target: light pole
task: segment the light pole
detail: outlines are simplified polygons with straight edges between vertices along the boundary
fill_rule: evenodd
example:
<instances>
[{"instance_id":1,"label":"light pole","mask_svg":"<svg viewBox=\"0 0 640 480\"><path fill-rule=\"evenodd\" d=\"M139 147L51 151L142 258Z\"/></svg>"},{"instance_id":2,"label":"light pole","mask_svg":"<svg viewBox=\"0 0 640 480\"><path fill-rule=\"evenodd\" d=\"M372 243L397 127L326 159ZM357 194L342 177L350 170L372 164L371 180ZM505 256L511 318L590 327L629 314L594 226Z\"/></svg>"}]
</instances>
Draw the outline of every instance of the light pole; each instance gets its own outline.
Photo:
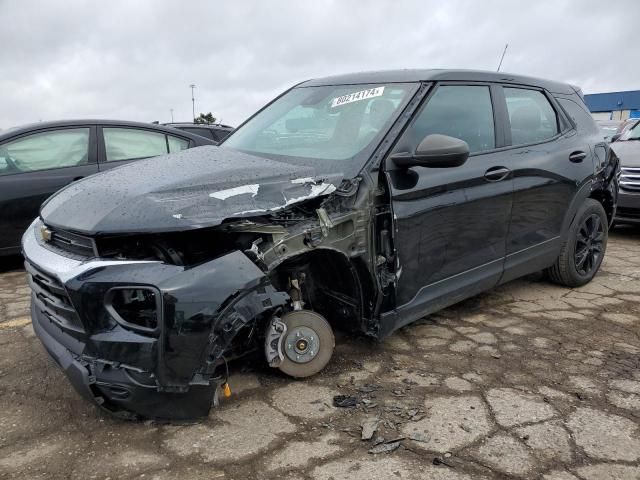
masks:
<instances>
[{"instance_id":1,"label":"light pole","mask_svg":"<svg viewBox=\"0 0 640 480\"><path fill-rule=\"evenodd\" d=\"M192 109L193 121L195 124L195 107L194 90L196 86L195 84L190 84L189 87L191 88L192 98Z\"/></svg>"},{"instance_id":2,"label":"light pole","mask_svg":"<svg viewBox=\"0 0 640 480\"><path fill-rule=\"evenodd\" d=\"M172 108L170 109L171 117L171 121L173 124L174 120L174 116L173 113L174 109Z\"/></svg>"}]
</instances>

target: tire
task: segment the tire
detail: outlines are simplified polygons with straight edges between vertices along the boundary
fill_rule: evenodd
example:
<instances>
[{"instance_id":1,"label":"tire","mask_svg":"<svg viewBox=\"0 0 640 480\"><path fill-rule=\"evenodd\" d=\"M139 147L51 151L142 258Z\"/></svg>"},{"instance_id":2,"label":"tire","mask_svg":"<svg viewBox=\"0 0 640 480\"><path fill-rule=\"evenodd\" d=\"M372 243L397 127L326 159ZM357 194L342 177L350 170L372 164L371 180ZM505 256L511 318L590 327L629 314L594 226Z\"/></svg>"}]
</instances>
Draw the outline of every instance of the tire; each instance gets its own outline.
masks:
<instances>
[{"instance_id":1,"label":"tire","mask_svg":"<svg viewBox=\"0 0 640 480\"><path fill-rule=\"evenodd\" d=\"M608 221L606 213L602 205L596 200L588 198L579 209L569 228L567 236L555 264L546 270L547 276L552 282L569 287L579 287L591 281L599 269L605 254L608 237Z\"/></svg>"},{"instance_id":2,"label":"tire","mask_svg":"<svg viewBox=\"0 0 640 480\"><path fill-rule=\"evenodd\" d=\"M284 315L280 320L288 326L282 345L284 358L278 367L283 373L295 378L303 378L311 376L321 371L328 363L332 356L335 345L335 339L331 326L324 317L317 313L309 310L296 310ZM307 349L303 350L297 349L298 342L306 342Z\"/></svg>"}]
</instances>

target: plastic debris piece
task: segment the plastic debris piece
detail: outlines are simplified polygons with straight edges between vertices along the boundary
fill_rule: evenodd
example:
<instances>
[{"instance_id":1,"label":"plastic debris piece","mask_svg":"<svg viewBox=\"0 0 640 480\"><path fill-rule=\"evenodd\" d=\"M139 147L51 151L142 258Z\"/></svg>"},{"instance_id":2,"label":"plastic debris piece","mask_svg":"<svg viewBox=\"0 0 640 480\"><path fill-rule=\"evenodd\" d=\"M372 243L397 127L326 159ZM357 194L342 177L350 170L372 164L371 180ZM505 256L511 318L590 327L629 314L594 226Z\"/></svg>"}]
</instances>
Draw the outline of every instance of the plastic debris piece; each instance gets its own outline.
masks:
<instances>
[{"instance_id":1,"label":"plastic debris piece","mask_svg":"<svg viewBox=\"0 0 640 480\"><path fill-rule=\"evenodd\" d=\"M389 453L394 451L400 447L400 441L389 443L383 443L375 446L368 451L368 453L372 454Z\"/></svg>"},{"instance_id":2,"label":"plastic debris piece","mask_svg":"<svg viewBox=\"0 0 640 480\"><path fill-rule=\"evenodd\" d=\"M231 397L232 392L228 383L224 383L222 387L223 389L223 393L225 398L227 398Z\"/></svg>"},{"instance_id":3,"label":"plastic debris piece","mask_svg":"<svg viewBox=\"0 0 640 480\"><path fill-rule=\"evenodd\" d=\"M333 397L333 404L335 407L346 408L353 408L357 406L358 402L358 398L353 396L347 395L337 395Z\"/></svg>"}]
</instances>

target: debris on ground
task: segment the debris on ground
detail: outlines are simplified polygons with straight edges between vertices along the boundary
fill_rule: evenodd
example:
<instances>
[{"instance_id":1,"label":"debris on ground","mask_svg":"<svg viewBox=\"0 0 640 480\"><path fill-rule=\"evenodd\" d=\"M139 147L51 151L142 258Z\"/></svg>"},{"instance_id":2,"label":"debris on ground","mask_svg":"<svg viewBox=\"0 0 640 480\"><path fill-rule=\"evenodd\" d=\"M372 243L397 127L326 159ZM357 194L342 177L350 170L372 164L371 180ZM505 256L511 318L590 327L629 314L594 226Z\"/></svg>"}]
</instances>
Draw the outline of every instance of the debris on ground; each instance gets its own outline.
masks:
<instances>
[{"instance_id":1,"label":"debris on ground","mask_svg":"<svg viewBox=\"0 0 640 480\"><path fill-rule=\"evenodd\" d=\"M370 449L368 453L372 454L389 453L396 450L400 447L400 441L394 441L389 443L382 443Z\"/></svg>"},{"instance_id":2,"label":"debris on ground","mask_svg":"<svg viewBox=\"0 0 640 480\"><path fill-rule=\"evenodd\" d=\"M366 418L361 425L362 428L361 437L362 440L370 440L375 433L378 427L379 423L379 418Z\"/></svg>"},{"instance_id":3,"label":"debris on ground","mask_svg":"<svg viewBox=\"0 0 640 480\"><path fill-rule=\"evenodd\" d=\"M439 466L437 465L443 465L453 468L453 465L449 464L451 463L448 463L440 457L434 457L433 462L432 460L433 465Z\"/></svg>"},{"instance_id":4,"label":"debris on ground","mask_svg":"<svg viewBox=\"0 0 640 480\"><path fill-rule=\"evenodd\" d=\"M382 388L382 386L381 385L373 384L366 384L355 389L361 393L365 393L365 394L374 392Z\"/></svg>"},{"instance_id":5,"label":"debris on ground","mask_svg":"<svg viewBox=\"0 0 640 480\"><path fill-rule=\"evenodd\" d=\"M355 408L358 404L358 398L354 396L348 395L337 395L333 397L333 406L341 408Z\"/></svg>"}]
</instances>

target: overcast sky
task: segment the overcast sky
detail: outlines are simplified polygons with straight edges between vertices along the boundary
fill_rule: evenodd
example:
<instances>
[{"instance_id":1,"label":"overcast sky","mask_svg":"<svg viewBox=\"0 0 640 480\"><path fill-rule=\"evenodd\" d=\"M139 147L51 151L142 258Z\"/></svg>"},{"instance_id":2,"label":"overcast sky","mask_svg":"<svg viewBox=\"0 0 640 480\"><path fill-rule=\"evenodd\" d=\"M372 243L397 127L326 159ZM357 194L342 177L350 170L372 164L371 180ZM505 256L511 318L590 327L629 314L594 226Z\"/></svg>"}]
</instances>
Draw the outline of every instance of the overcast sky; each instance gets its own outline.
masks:
<instances>
[{"instance_id":1,"label":"overcast sky","mask_svg":"<svg viewBox=\"0 0 640 480\"><path fill-rule=\"evenodd\" d=\"M501 70L565 81L581 86L585 93L620 90L640 89L640 69L637 28L640 17L640 1L567 0L541 1L452 1L398 0L378 1L332 0L286 1L193 1L185 2L150 0L70 1L0 0L0 128L41 120L90 117L169 122L173 107L175 121L191 120L191 83L196 84L196 113L211 111L224 122L235 125L291 84L310 78L354 71L405 68L465 68L495 70L506 42L510 44Z\"/></svg>"}]
</instances>

